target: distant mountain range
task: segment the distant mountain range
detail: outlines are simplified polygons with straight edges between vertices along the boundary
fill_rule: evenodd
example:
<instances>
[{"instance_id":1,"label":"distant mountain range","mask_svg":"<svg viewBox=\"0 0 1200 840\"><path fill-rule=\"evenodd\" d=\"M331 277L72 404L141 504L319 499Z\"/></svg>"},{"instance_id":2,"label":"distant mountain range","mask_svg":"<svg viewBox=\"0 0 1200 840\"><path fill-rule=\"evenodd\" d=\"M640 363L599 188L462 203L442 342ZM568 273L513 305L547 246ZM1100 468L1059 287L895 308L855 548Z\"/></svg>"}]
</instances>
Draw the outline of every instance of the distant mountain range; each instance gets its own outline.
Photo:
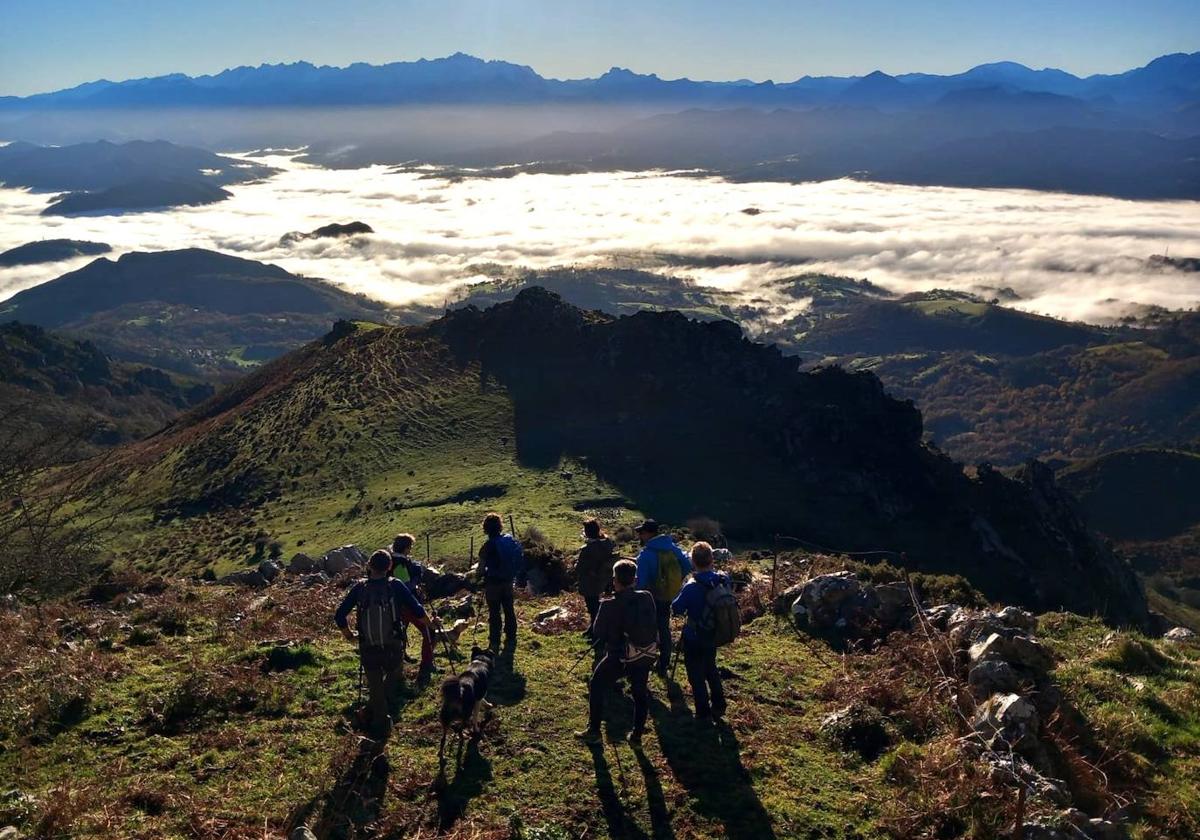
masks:
<instances>
[{"instance_id":1,"label":"distant mountain range","mask_svg":"<svg viewBox=\"0 0 1200 840\"><path fill-rule=\"evenodd\" d=\"M1137 107L1170 108L1200 101L1200 53L1167 55L1124 73L1078 77L1058 69L1035 70L1013 62L984 64L954 75L912 73L892 77L879 71L860 77L803 77L787 82L668 80L615 67L597 78L562 80L543 77L529 67L502 61L486 61L460 52L444 58L377 65L355 63L343 68L300 63L231 68L214 75L191 76L176 74L117 82L98 80L63 90L30 96L0 98L0 109L69 109L234 106L300 106L474 103L670 103L676 105L793 107L835 103L895 107L928 104L956 91L985 87L1052 94Z\"/></svg>"}]
</instances>

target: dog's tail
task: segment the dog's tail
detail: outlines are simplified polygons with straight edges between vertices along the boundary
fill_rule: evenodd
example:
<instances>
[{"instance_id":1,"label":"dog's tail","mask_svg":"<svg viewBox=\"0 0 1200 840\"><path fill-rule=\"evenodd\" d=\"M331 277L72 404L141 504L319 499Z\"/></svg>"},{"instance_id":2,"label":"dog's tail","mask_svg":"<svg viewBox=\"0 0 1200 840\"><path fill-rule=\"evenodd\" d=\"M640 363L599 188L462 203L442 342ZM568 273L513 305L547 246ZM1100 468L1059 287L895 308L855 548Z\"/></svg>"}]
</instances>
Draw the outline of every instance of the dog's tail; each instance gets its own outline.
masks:
<instances>
[{"instance_id":1,"label":"dog's tail","mask_svg":"<svg viewBox=\"0 0 1200 840\"><path fill-rule=\"evenodd\" d=\"M456 676L450 676L444 680L441 687L442 703L440 718L442 725L446 726L461 714L462 700L462 687L460 679Z\"/></svg>"}]
</instances>

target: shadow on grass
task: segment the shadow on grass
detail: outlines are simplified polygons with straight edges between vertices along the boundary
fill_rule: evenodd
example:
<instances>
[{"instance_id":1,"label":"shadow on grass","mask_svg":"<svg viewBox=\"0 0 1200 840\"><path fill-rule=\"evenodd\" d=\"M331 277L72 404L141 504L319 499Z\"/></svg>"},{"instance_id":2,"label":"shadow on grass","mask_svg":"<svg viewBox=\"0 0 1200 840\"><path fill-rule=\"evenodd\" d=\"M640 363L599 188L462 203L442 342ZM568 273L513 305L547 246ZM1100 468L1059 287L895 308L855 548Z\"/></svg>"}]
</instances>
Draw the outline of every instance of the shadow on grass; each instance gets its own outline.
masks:
<instances>
[{"instance_id":1,"label":"shadow on grass","mask_svg":"<svg viewBox=\"0 0 1200 840\"><path fill-rule=\"evenodd\" d=\"M653 833L654 840L674 840L675 835L671 823L670 816L657 770L641 749L635 749L634 754L642 774L647 794L647 802Z\"/></svg>"},{"instance_id":2,"label":"shadow on grass","mask_svg":"<svg viewBox=\"0 0 1200 840\"><path fill-rule=\"evenodd\" d=\"M463 815L471 800L482 792L484 785L492 779L491 762L479 753L478 740L473 738L467 741L465 760L457 768L453 781L444 786L438 785L434 792L438 807L438 826L440 831L448 831Z\"/></svg>"},{"instance_id":3,"label":"shadow on grass","mask_svg":"<svg viewBox=\"0 0 1200 840\"><path fill-rule=\"evenodd\" d=\"M648 840L648 835L629 816L614 785L612 775L605 754L605 745L601 743L589 747L593 761L597 792L606 824L608 837L613 838L628 838L632 840ZM614 749L614 755L619 760L619 755Z\"/></svg>"},{"instance_id":4,"label":"shadow on grass","mask_svg":"<svg viewBox=\"0 0 1200 840\"><path fill-rule=\"evenodd\" d=\"M390 766L379 742L361 739L349 763L338 776L335 784L326 794L317 797L294 813L289 822L289 828L307 824L318 837L339 840L361 836L364 829L380 817L387 788Z\"/></svg>"},{"instance_id":5,"label":"shadow on grass","mask_svg":"<svg viewBox=\"0 0 1200 840\"><path fill-rule=\"evenodd\" d=\"M724 826L724 837L734 840L773 840L775 835L770 818L753 787L749 773L741 762L739 741L730 727L698 723L691 715L674 712L657 699L651 699L651 711L660 747L673 773L695 802L694 811L719 822ZM669 689L669 695L676 691L682 693L677 685Z\"/></svg>"}]
</instances>

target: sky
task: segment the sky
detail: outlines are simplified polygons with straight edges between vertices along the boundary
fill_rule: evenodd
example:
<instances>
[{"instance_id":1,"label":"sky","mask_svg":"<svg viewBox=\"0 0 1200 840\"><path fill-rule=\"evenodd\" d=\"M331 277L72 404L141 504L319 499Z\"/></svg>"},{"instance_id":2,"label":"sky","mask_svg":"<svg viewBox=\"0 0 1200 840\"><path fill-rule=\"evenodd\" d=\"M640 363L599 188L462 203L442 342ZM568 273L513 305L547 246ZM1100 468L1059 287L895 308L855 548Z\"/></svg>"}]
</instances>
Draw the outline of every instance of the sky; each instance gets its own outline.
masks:
<instances>
[{"instance_id":1,"label":"sky","mask_svg":"<svg viewBox=\"0 0 1200 840\"><path fill-rule=\"evenodd\" d=\"M505 269L619 265L679 274L751 299L772 301L780 319L804 304L769 286L770 280L809 271L864 278L899 293L949 287L993 297L1004 287L1017 293L1016 307L1073 319L1108 322L1149 303L1180 310L1200 306L1200 273L1149 270L1144 260L1153 253L1200 253L1194 202L1139 201L1016 190L980 190L896 185L844 180L802 184L726 182L720 179L634 173L598 173L448 180L380 167L332 171L270 156L259 160L283 169L271 179L230 187L233 198L207 206L105 216L40 216L51 195L0 187L0 251L35 239L59 237L110 243L115 253L198 246L273 264L396 304L419 299L439 305L459 287ZM92 261L87 258L0 271L0 300ZM365 221L376 233L347 240L286 240L286 232L311 230L332 220ZM662 252L689 258L730 257L720 267L662 263Z\"/></svg>"},{"instance_id":2,"label":"sky","mask_svg":"<svg viewBox=\"0 0 1200 840\"><path fill-rule=\"evenodd\" d=\"M120 80L176 72L197 75L240 65L308 60L320 64L376 63L438 57L458 52L527 64L546 77L569 78L596 76L615 65L668 78L790 80L806 75L860 75L871 71L953 73L987 61L1013 60L1035 67L1058 67L1080 75L1128 70L1165 53L1200 51L1200 1L1185 0L738 0L372 0L0 0L0 95L21 95L58 89L101 78Z\"/></svg>"}]
</instances>

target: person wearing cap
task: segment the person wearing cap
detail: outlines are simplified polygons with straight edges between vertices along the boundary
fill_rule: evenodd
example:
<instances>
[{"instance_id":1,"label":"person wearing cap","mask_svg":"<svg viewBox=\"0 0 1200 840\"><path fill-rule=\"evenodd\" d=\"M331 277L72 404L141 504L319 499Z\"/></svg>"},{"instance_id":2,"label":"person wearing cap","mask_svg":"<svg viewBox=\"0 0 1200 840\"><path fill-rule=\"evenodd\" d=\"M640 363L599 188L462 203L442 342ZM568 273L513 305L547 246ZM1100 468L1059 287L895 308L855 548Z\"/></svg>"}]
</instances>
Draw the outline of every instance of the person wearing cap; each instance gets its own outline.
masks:
<instances>
[{"instance_id":1,"label":"person wearing cap","mask_svg":"<svg viewBox=\"0 0 1200 840\"><path fill-rule=\"evenodd\" d=\"M388 711L399 703L399 689L403 679L403 646L399 634L399 616L404 610L424 620L425 610L405 585L388 574L393 562L390 551L380 549L371 555L367 566L368 578L359 581L353 586L335 612L334 622L347 640L357 646L368 689L368 705L371 735L378 739L386 739L391 730L393 721ZM349 613L356 610L358 633L349 628Z\"/></svg>"},{"instance_id":2,"label":"person wearing cap","mask_svg":"<svg viewBox=\"0 0 1200 840\"><path fill-rule=\"evenodd\" d=\"M415 542L414 537L407 533L401 533L394 538L391 549L392 563L391 575L405 585L419 603L424 601L420 587L421 580L427 570L410 556ZM434 650L432 630L429 616L417 616L411 610L405 609L401 612L400 618L403 625L412 625L418 630L421 642L420 665L417 680L419 688L428 685L432 675L439 672L434 663Z\"/></svg>"},{"instance_id":3,"label":"person wearing cap","mask_svg":"<svg viewBox=\"0 0 1200 840\"><path fill-rule=\"evenodd\" d=\"M669 534L659 534L660 527L656 520L646 519L634 529L642 548L636 559L636 588L650 592L655 599L659 636L659 658L657 666L658 675L666 679L672 652L672 643L670 622L671 604L679 592L692 567L689 557L674 541ZM662 565L678 563L678 569Z\"/></svg>"}]
</instances>

